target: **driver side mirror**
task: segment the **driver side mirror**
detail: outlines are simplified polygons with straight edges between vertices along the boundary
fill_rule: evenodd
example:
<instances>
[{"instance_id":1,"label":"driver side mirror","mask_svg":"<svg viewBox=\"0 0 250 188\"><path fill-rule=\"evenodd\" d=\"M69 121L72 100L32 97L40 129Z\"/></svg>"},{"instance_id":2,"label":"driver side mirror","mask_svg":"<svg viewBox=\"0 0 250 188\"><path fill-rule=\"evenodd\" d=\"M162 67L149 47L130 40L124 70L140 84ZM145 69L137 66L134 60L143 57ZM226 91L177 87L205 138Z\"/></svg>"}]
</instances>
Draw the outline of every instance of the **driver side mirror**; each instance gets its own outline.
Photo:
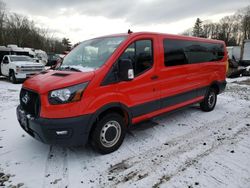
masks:
<instances>
[{"instance_id":1,"label":"driver side mirror","mask_svg":"<svg viewBox=\"0 0 250 188\"><path fill-rule=\"evenodd\" d=\"M63 60L63 58L59 58L57 59L55 64L51 65L51 68L49 69L55 70L59 68L62 64Z\"/></svg>"},{"instance_id":2,"label":"driver side mirror","mask_svg":"<svg viewBox=\"0 0 250 188\"><path fill-rule=\"evenodd\" d=\"M119 77L121 81L129 81L134 79L134 71L132 61L129 59L122 59L120 60L119 61Z\"/></svg>"}]
</instances>

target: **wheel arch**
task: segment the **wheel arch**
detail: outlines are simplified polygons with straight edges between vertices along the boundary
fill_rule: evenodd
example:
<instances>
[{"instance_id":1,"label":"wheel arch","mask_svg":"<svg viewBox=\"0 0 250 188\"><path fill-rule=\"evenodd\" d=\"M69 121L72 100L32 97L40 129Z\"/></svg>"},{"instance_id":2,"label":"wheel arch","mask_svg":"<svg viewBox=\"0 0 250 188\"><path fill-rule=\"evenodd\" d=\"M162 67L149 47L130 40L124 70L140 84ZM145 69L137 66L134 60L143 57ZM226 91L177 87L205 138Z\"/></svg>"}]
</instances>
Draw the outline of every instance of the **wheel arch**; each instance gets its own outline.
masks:
<instances>
[{"instance_id":1,"label":"wheel arch","mask_svg":"<svg viewBox=\"0 0 250 188\"><path fill-rule=\"evenodd\" d=\"M209 88L211 88L215 89L216 93L219 94L220 92L219 82L217 81L215 81L211 83Z\"/></svg>"},{"instance_id":2,"label":"wheel arch","mask_svg":"<svg viewBox=\"0 0 250 188\"><path fill-rule=\"evenodd\" d=\"M217 94L218 94L222 93L225 89L227 83L224 79L224 81L214 81L210 84L209 88L214 88L216 90Z\"/></svg>"},{"instance_id":3,"label":"wheel arch","mask_svg":"<svg viewBox=\"0 0 250 188\"><path fill-rule=\"evenodd\" d=\"M128 107L125 105L121 103L117 102L118 103L111 103L106 105L102 107L98 110L95 113L92 117L90 123L91 128L90 126L89 138L95 128L96 122L107 114L110 113L117 113L121 115L124 119L126 123L127 127L129 127L132 123L132 115Z\"/></svg>"},{"instance_id":4,"label":"wheel arch","mask_svg":"<svg viewBox=\"0 0 250 188\"><path fill-rule=\"evenodd\" d=\"M15 73L14 69L12 68L9 69L9 75L11 72Z\"/></svg>"}]
</instances>

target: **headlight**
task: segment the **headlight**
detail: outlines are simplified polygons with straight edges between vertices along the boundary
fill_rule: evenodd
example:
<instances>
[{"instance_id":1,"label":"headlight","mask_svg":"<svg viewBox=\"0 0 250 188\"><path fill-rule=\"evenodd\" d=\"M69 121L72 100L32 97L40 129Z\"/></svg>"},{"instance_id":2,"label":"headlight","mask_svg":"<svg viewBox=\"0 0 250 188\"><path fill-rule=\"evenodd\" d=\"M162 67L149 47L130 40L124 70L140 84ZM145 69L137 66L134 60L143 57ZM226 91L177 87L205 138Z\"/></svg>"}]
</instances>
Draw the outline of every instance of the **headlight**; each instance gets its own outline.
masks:
<instances>
[{"instance_id":1,"label":"headlight","mask_svg":"<svg viewBox=\"0 0 250 188\"><path fill-rule=\"evenodd\" d=\"M83 92L88 84L88 82L83 83L65 88L60 89L49 92L49 97L48 95L49 103L52 104L62 104L72 102L80 101L82 96Z\"/></svg>"},{"instance_id":2,"label":"headlight","mask_svg":"<svg viewBox=\"0 0 250 188\"><path fill-rule=\"evenodd\" d=\"M21 71L21 67L17 66L16 67L16 72L20 72Z\"/></svg>"}]
</instances>

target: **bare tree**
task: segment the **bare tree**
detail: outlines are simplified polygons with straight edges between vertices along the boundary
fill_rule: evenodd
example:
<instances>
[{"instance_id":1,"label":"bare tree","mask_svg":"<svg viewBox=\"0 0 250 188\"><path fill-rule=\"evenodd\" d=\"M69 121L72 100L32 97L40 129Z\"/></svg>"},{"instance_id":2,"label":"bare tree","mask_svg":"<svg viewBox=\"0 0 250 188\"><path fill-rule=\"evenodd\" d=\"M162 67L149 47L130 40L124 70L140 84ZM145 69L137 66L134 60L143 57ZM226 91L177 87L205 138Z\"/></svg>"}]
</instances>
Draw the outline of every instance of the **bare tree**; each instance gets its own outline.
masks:
<instances>
[{"instance_id":1,"label":"bare tree","mask_svg":"<svg viewBox=\"0 0 250 188\"><path fill-rule=\"evenodd\" d=\"M238 45L242 45L245 39L250 39L250 6L247 7L239 10L233 15L223 17L218 23L214 23L208 20L202 22L200 19L197 19L193 28L193 36L196 36L208 38L217 39L225 41L226 45L231 46ZM191 34L189 33L190 29L189 29L185 31L181 34L187 35Z\"/></svg>"},{"instance_id":2,"label":"bare tree","mask_svg":"<svg viewBox=\"0 0 250 188\"><path fill-rule=\"evenodd\" d=\"M242 13L243 11L242 24L243 40L248 39L250 39L250 6L246 7L245 9L243 9Z\"/></svg>"},{"instance_id":3,"label":"bare tree","mask_svg":"<svg viewBox=\"0 0 250 188\"><path fill-rule=\"evenodd\" d=\"M56 53L61 53L67 49L71 45L68 38L67 41L69 42L66 47L64 42L60 39L55 39L51 34L48 29L41 28L36 26L35 25L34 21L30 20L26 17L22 15L14 13L7 13L6 8L6 4L1 0L0 1L0 45L16 44L22 47L27 47L44 50L48 52L52 51Z\"/></svg>"},{"instance_id":4,"label":"bare tree","mask_svg":"<svg viewBox=\"0 0 250 188\"><path fill-rule=\"evenodd\" d=\"M192 29L190 28L181 33L181 35L188 36L192 36L193 34Z\"/></svg>"},{"instance_id":5,"label":"bare tree","mask_svg":"<svg viewBox=\"0 0 250 188\"><path fill-rule=\"evenodd\" d=\"M247 7L239 10L238 10L237 14L239 18L240 26L239 26L241 33L240 38L239 42L240 40L241 48L241 59L242 59L244 48L243 50L244 46L244 42L246 39L250 39L250 6Z\"/></svg>"},{"instance_id":6,"label":"bare tree","mask_svg":"<svg viewBox=\"0 0 250 188\"><path fill-rule=\"evenodd\" d=\"M4 40L4 33L3 35L4 31L4 24L6 13L6 4L2 1L0 0L0 44L2 44Z\"/></svg>"},{"instance_id":7,"label":"bare tree","mask_svg":"<svg viewBox=\"0 0 250 188\"><path fill-rule=\"evenodd\" d=\"M203 34L205 38L212 38L214 27L214 25L211 21L207 20L203 22Z\"/></svg>"}]
</instances>

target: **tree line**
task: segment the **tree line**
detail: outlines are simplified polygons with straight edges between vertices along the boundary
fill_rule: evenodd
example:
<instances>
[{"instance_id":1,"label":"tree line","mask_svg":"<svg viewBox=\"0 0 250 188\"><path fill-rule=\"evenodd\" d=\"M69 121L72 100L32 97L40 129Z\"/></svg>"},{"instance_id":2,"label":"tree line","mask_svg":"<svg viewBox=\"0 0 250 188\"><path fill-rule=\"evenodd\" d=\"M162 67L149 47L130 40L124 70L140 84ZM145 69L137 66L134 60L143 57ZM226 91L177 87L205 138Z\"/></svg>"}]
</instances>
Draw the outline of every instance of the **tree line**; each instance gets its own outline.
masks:
<instances>
[{"instance_id":1,"label":"tree line","mask_svg":"<svg viewBox=\"0 0 250 188\"><path fill-rule=\"evenodd\" d=\"M6 46L9 44L15 44L21 47L27 47L37 49L41 49L47 52L63 53L65 51L70 50L71 44L68 38L63 38L62 40L49 36L51 35L49 31L45 29L35 26L34 21L30 20L25 16L15 13L9 13L6 8L6 4L0 0L0 46Z\"/></svg>"},{"instance_id":2,"label":"tree line","mask_svg":"<svg viewBox=\"0 0 250 188\"><path fill-rule=\"evenodd\" d=\"M182 33L184 35L200 37L214 39L222 40L225 41L226 45L229 46L238 46L242 45L243 41L247 39L250 39L250 6L249 6L242 9L238 10L235 14L228 16L223 17L219 22L215 23L208 20L204 21L203 21L199 18L198 17L196 21L193 28L191 28Z\"/></svg>"}]
</instances>

